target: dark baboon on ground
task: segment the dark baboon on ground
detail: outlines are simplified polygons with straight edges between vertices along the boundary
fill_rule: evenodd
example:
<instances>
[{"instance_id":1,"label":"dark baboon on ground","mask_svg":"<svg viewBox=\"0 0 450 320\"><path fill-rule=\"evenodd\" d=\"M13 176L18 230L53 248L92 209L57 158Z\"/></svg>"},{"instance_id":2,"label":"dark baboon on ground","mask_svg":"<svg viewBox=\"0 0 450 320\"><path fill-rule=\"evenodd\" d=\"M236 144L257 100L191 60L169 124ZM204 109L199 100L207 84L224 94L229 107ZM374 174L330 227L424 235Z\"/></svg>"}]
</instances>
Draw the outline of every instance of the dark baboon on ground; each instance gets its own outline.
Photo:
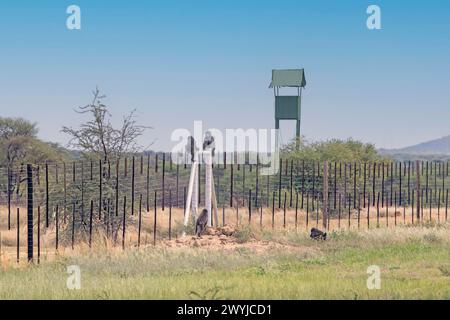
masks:
<instances>
[{"instance_id":1,"label":"dark baboon on ground","mask_svg":"<svg viewBox=\"0 0 450 320\"><path fill-rule=\"evenodd\" d=\"M200 237L202 233L206 230L206 228L208 221L208 210L204 209L203 209L201 214L200 215L197 219L196 223L195 232L196 236Z\"/></svg>"},{"instance_id":2,"label":"dark baboon on ground","mask_svg":"<svg viewBox=\"0 0 450 320\"><path fill-rule=\"evenodd\" d=\"M312 227L310 236L312 239L319 240L326 240L327 234L326 232L323 232L318 229Z\"/></svg>"}]
</instances>

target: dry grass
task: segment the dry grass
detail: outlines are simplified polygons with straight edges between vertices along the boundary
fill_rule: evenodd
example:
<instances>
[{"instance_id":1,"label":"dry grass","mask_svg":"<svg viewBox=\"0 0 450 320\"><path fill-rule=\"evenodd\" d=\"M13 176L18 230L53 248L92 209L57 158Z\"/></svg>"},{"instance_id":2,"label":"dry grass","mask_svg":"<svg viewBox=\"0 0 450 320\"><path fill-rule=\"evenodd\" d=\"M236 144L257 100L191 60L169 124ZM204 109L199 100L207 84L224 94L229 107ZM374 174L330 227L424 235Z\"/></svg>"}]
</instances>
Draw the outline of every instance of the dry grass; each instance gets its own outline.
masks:
<instances>
[{"instance_id":1,"label":"dry grass","mask_svg":"<svg viewBox=\"0 0 450 320\"><path fill-rule=\"evenodd\" d=\"M284 210L276 208L273 217L271 208L253 209L250 218L248 208L226 208L224 212L219 209L219 223L223 224L224 216L226 225L236 226L243 230L241 234L250 229L260 233L268 232L276 234L284 234L289 231L295 231L306 236L311 227L322 227L322 217L321 212L310 212L307 222L305 210L298 210L297 215L293 209ZM400 209L391 207L379 208L379 217L377 217L377 208L371 207L369 211L369 219L367 219L367 209L361 209L358 216L358 210L352 210L349 217L348 211L342 212L340 221L336 217L332 217L329 222L329 232L337 232L347 230L352 230L385 229L391 230L399 226L417 226L417 218L412 219L411 208ZM0 207L0 252L2 261L16 261L17 251L17 231L16 210L12 210L11 219L11 230L7 229L7 211L5 207ZM56 234L54 225L47 229L42 226L41 235L41 258L45 260L53 259L56 254L63 254L72 252L70 240L68 235L60 235L58 252L56 252ZM154 211L147 212L143 211L142 216L141 246L153 245L154 235ZM169 239L169 207L164 210L157 208L156 240L157 244ZM20 259L23 263L26 259L27 219L25 208L20 208L20 228L19 232L20 244L19 253ZM103 250L121 250L121 237L115 245L103 233L94 231L92 246ZM184 211L179 208L172 208L171 235L173 239L180 237L184 229L183 224ZM127 225L125 240L126 248L137 247L138 239L137 224L138 218L136 214ZM435 207L431 212L431 220L429 210L424 210L423 217L423 224L432 226L445 220L445 207L438 211ZM76 237L75 242L76 249L82 251L90 249L87 243ZM35 216L35 256L37 251L37 220ZM70 227L70 218L65 226L61 221L60 230ZM413 228L401 229L404 230L413 230Z\"/></svg>"},{"instance_id":2,"label":"dry grass","mask_svg":"<svg viewBox=\"0 0 450 320\"><path fill-rule=\"evenodd\" d=\"M330 232L329 241L312 241L306 232L297 232L291 229L270 230L242 225L229 245L208 244L209 240L205 235L205 244L198 247L192 246L192 242L163 241L157 246L148 245L139 249L133 248L124 251L117 247L102 248L100 243L91 249L84 245L77 246L74 251L68 250L61 251L58 256L43 260L40 265L18 266L13 262L3 265L0 278L0 299L194 299L198 298L241 299L450 299L449 275L450 271L450 224L433 225L429 224L421 226L404 226L366 230L345 230ZM366 287L367 267L375 264L381 268L382 286L380 290L370 290ZM66 286L68 265L78 265L82 273L81 290L68 290ZM218 292L215 296L207 295L211 292Z\"/></svg>"}]
</instances>

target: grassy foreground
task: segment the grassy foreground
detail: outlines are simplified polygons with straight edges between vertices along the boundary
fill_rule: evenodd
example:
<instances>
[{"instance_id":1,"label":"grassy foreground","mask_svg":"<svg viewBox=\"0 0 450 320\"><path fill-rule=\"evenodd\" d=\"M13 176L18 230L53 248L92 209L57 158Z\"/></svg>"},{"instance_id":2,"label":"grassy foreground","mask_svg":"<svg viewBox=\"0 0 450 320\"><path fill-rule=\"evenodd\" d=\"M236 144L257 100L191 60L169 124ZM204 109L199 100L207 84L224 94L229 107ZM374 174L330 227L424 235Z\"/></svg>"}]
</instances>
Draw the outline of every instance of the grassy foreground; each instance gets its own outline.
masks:
<instances>
[{"instance_id":1,"label":"grassy foreground","mask_svg":"<svg viewBox=\"0 0 450 320\"><path fill-rule=\"evenodd\" d=\"M228 247L193 247L162 246L143 248L124 252L113 250L103 254L99 248L94 252L85 251L74 253L69 256L59 256L55 261L44 261L38 266L15 267L3 265L0 274L0 299L411 299L450 299L450 224L438 226L418 227L399 227L395 229L379 229L359 232L351 231L331 234L328 242L318 242L308 239L307 233L285 232L253 232L243 229L237 236L241 243ZM81 272L81 290L68 290L66 284L68 276L67 269L68 265L79 265ZM369 265L378 265L381 270L381 290L368 290L366 284Z\"/></svg>"}]
</instances>

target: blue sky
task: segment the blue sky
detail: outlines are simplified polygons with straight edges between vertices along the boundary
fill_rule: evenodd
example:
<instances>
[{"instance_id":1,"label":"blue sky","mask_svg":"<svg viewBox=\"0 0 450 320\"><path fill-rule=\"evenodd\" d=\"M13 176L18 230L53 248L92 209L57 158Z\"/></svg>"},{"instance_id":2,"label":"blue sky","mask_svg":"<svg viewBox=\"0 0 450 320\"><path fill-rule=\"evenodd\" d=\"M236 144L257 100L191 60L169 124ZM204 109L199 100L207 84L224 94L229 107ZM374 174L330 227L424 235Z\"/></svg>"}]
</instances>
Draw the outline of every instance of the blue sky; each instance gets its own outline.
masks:
<instances>
[{"instance_id":1,"label":"blue sky","mask_svg":"<svg viewBox=\"0 0 450 320\"><path fill-rule=\"evenodd\" d=\"M106 101L116 119L136 107L140 123L155 127L143 139L143 144L155 140L154 149L171 149L170 134L176 128L192 128L194 120L203 120L206 127L223 128L273 128L273 92L268 88L272 68L305 68L308 83L303 98L302 134L311 140L351 137L373 143L378 147L400 147L450 134L450 1L322 1L263 1L163 0L157 1L43 0L37 1L5 0L0 2L0 116L25 117L37 122L43 139L66 143L68 138L60 132L62 125L77 126L84 118L72 112L75 107L87 104L91 98L91 92L97 85L108 96ZM369 31L366 27L366 7L371 4L380 5L382 15L382 30ZM66 8L72 4L80 6L82 15L82 30L66 29ZM282 134L284 143L294 134L295 123L282 123Z\"/></svg>"}]
</instances>

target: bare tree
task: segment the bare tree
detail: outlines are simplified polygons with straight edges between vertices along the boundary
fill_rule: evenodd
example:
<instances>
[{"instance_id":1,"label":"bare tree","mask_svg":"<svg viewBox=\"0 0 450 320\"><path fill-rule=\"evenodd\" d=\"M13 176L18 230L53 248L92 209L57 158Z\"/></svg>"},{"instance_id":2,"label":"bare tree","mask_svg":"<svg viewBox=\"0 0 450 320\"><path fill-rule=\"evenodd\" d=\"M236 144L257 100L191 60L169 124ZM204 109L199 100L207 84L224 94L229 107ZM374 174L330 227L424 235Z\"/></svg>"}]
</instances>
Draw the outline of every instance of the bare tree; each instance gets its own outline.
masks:
<instances>
[{"instance_id":1,"label":"bare tree","mask_svg":"<svg viewBox=\"0 0 450 320\"><path fill-rule=\"evenodd\" d=\"M103 101L106 96L100 94L98 87L93 93L93 98L91 103L75 110L77 113L90 115L91 119L85 123L81 124L79 129L76 129L64 126L62 132L67 134L72 137L69 142L69 146L79 150L88 158L96 157L106 162L111 159L120 159L124 154L141 151L142 147L138 144L137 139L145 133L150 127L138 125L135 119L135 109L123 118L121 128L114 128L111 122L111 115Z\"/></svg>"},{"instance_id":2,"label":"bare tree","mask_svg":"<svg viewBox=\"0 0 450 320\"><path fill-rule=\"evenodd\" d=\"M104 196L102 199L101 207L103 221L95 221L97 226L103 226L106 234L116 242L121 226L122 219L118 208L111 209L111 202L107 199L113 199L116 188L120 188L116 181L108 172L108 168L113 161L118 161L127 154L142 151L143 148L139 145L137 139L145 133L150 127L139 125L135 119L135 110L131 111L128 115L124 116L120 128L115 128L111 122L111 115L103 101L106 96L101 94L98 88L93 93L93 98L90 104L75 110L77 113L89 115L90 119L81 125L76 129L68 127L63 127L62 132L68 134L71 138L69 142L69 146L82 152L85 158L92 160L94 159L99 161L102 168L102 188ZM84 229L87 225L80 225Z\"/></svg>"}]
</instances>

